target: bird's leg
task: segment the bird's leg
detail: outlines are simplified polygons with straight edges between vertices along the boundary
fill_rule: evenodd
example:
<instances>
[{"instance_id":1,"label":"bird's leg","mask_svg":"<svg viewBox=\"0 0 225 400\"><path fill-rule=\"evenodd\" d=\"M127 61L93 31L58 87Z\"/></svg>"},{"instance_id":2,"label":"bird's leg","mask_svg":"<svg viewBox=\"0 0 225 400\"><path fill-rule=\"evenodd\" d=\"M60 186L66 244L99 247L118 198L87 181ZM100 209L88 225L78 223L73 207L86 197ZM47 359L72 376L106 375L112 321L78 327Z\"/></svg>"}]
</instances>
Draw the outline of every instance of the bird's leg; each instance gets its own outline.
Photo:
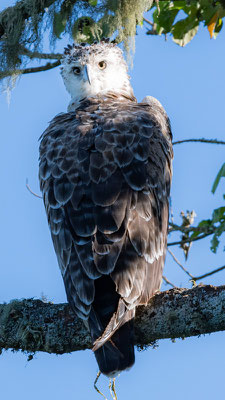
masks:
<instances>
[{"instance_id":1,"label":"bird's leg","mask_svg":"<svg viewBox=\"0 0 225 400\"><path fill-rule=\"evenodd\" d=\"M114 400L117 400L117 396L115 386L115 382L116 378L113 378L112 390L114 394L115 395Z\"/></svg>"},{"instance_id":2,"label":"bird's leg","mask_svg":"<svg viewBox=\"0 0 225 400\"><path fill-rule=\"evenodd\" d=\"M113 383L112 383L110 378L109 384L109 388L111 396L113 400L117 400L117 396L115 388L115 379L117 378L113 378Z\"/></svg>"},{"instance_id":3,"label":"bird's leg","mask_svg":"<svg viewBox=\"0 0 225 400\"><path fill-rule=\"evenodd\" d=\"M99 378L101 374L101 371L99 371L94 382L94 387L97 392L103 396L105 400L107 400L107 399L104 394L100 391L96 385Z\"/></svg>"},{"instance_id":4,"label":"bird's leg","mask_svg":"<svg viewBox=\"0 0 225 400\"><path fill-rule=\"evenodd\" d=\"M112 387L112 379L109 379L109 388L112 399L113 398Z\"/></svg>"}]
</instances>

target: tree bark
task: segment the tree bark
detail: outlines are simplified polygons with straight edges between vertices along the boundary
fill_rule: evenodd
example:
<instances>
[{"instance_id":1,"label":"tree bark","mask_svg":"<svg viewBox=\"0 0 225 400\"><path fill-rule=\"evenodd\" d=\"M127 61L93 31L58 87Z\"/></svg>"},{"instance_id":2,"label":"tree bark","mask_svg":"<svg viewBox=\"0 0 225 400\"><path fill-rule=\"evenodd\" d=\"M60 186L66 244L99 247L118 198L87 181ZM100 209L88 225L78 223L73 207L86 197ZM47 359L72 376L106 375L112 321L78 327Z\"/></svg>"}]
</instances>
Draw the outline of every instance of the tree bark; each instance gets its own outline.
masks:
<instances>
[{"instance_id":1,"label":"tree bark","mask_svg":"<svg viewBox=\"0 0 225 400\"><path fill-rule=\"evenodd\" d=\"M173 338L181 338L225 330L225 286L214 287L201 285L190 289L176 288L156 294L146 307L142 306L138 308L135 320L135 344L143 348L158 339ZM31 352L42 351L50 353L61 354L91 348L91 338L82 321L75 317L68 304L57 304L47 303L40 300L26 299L28 300L14 300L8 304L0 304L0 349L11 349Z\"/></svg>"}]
</instances>

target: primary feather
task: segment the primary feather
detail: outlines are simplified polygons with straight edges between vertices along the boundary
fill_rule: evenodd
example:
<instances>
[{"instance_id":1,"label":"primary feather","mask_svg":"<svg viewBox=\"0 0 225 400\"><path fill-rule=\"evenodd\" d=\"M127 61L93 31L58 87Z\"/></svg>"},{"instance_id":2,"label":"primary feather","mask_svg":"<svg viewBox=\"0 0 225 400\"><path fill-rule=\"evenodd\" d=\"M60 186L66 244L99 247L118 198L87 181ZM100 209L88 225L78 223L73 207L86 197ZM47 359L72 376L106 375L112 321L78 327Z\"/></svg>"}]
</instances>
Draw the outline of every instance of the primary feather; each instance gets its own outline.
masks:
<instances>
[{"instance_id":1,"label":"primary feather","mask_svg":"<svg viewBox=\"0 0 225 400\"><path fill-rule=\"evenodd\" d=\"M68 301L76 314L88 322L94 345L95 355L101 371L109 376L114 376L122 370L129 368L134 362L133 333L133 320L136 307L141 304L147 304L152 295L160 288L166 250L168 219L168 203L172 171L171 163L173 155L172 150L170 124L164 109L156 99L148 97L141 103L137 103L127 75L127 68L120 49L113 44L102 42L88 46L74 45L66 49L62 73L65 84L72 97L69 107L69 112L60 114L53 119L41 138L40 149L40 164L39 177L53 242L65 285ZM107 66L102 71L99 66L100 63Z\"/></svg>"}]
</instances>

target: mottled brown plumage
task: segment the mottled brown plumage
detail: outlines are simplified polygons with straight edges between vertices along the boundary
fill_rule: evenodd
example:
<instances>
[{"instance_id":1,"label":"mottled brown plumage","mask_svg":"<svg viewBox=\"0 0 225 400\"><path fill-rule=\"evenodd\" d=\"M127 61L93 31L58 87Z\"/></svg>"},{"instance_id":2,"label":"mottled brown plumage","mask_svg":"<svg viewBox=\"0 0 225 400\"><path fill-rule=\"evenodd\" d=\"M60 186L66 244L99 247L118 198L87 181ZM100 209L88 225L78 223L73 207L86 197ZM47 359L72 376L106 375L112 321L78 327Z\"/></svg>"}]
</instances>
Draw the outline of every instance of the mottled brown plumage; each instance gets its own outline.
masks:
<instances>
[{"instance_id":1,"label":"mottled brown plumage","mask_svg":"<svg viewBox=\"0 0 225 400\"><path fill-rule=\"evenodd\" d=\"M40 149L40 183L54 246L64 281L69 303L77 315L88 322L94 343L95 354L101 370L110 376L132 365L134 361L132 320L135 314L135 307L141 304L147 304L152 295L160 288L166 250L168 219L168 201L170 193L172 152L170 123L164 110L158 101L152 98L138 104L133 96L109 92L80 100L78 107L74 111L60 114L53 119L41 138Z\"/></svg>"}]
</instances>

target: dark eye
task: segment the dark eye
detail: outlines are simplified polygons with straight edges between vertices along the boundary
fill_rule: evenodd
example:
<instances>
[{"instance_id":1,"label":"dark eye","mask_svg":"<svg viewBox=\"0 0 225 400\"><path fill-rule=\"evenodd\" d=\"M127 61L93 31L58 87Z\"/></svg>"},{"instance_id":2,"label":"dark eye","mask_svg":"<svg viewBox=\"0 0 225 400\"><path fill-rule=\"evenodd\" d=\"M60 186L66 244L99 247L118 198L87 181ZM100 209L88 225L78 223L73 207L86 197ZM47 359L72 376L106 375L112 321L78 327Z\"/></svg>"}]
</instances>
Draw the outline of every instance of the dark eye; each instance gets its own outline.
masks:
<instances>
[{"instance_id":1,"label":"dark eye","mask_svg":"<svg viewBox=\"0 0 225 400\"><path fill-rule=\"evenodd\" d=\"M101 70L105 69L107 65L105 61L100 61L98 64L98 65Z\"/></svg>"},{"instance_id":2,"label":"dark eye","mask_svg":"<svg viewBox=\"0 0 225 400\"><path fill-rule=\"evenodd\" d=\"M73 69L72 70L74 74L79 75L81 72L81 68L77 67L73 67Z\"/></svg>"}]
</instances>

